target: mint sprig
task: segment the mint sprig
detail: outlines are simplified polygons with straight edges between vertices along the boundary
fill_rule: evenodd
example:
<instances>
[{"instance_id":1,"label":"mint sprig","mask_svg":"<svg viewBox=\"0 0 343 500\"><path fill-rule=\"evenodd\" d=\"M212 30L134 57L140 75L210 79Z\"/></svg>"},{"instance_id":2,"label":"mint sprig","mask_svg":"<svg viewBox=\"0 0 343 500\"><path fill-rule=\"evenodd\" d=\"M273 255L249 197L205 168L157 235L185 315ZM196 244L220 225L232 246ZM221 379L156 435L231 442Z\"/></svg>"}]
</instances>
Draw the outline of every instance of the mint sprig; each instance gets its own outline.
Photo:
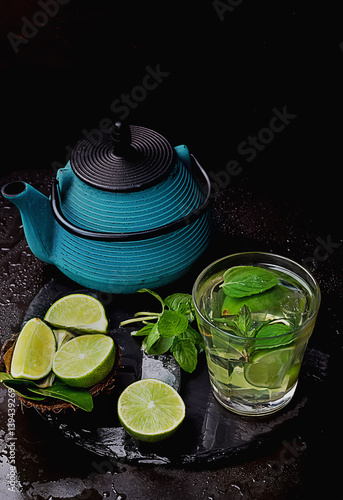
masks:
<instances>
[{"instance_id":1,"label":"mint sprig","mask_svg":"<svg viewBox=\"0 0 343 500\"><path fill-rule=\"evenodd\" d=\"M119 326L125 326L137 322L141 322L145 325L140 329L131 333L132 336L144 336L142 347L147 354L163 354L169 351L173 354L180 367L187 372L192 373L195 369L197 365L198 352L201 352L205 348L201 334L190 325L196 317L191 295L182 293L176 293L169 296L163 300L157 293L148 289L143 289L138 292L145 292L149 293L157 299L161 304L162 308L161 312L149 312L145 311L137 312L133 318L121 322Z\"/></svg>"}]
</instances>

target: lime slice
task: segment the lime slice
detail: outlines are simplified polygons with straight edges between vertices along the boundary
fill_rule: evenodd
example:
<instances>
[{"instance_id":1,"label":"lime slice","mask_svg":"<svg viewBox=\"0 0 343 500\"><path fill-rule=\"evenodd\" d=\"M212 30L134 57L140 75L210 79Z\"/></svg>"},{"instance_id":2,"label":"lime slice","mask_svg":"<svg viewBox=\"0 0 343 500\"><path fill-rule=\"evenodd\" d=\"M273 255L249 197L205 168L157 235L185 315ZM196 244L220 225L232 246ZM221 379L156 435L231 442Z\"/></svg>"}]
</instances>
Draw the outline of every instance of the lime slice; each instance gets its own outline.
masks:
<instances>
[{"instance_id":1,"label":"lime slice","mask_svg":"<svg viewBox=\"0 0 343 500\"><path fill-rule=\"evenodd\" d=\"M89 335L83 335L75 337L64 344L56 353L53 363L53 371L59 378L70 386L88 388L98 383L108 375L114 365L116 348L113 339L107 335L99 334L91 334Z\"/></svg>"},{"instance_id":2,"label":"lime slice","mask_svg":"<svg viewBox=\"0 0 343 500\"><path fill-rule=\"evenodd\" d=\"M45 316L45 321L58 328L68 328L74 331L102 333L106 333L108 328L108 322L103 305L98 300L91 296L83 294L72 294L63 297L52 304Z\"/></svg>"},{"instance_id":3,"label":"lime slice","mask_svg":"<svg viewBox=\"0 0 343 500\"><path fill-rule=\"evenodd\" d=\"M292 362L294 350L294 348L282 348L278 349L270 350L268 352L264 351L256 352L255 355L251 356L248 363L245 365L244 374L247 381L252 385L258 387L262 387L272 389L281 387L285 376Z\"/></svg>"},{"instance_id":4,"label":"lime slice","mask_svg":"<svg viewBox=\"0 0 343 500\"><path fill-rule=\"evenodd\" d=\"M18 336L13 353L11 365L11 375L15 378L23 378L31 380L38 380L46 376L51 370L56 348L56 342L54 334L50 327L41 320L37 318L31 318L25 325Z\"/></svg>"},{"instance_id":5,"label":"lime slice","mask_svg":"<svg viewBox=\"0 0 343 500\"><path fill-rule=\"evenodd\" d=\"M183 421L185 416L185 405L181 397L174 388L162 381L155 379L143 379L129 385L121 394L118 400L118 415L121 423L128 433L138 440L150 442L154 442L162 440L173 434Z\"/></svg>"}]
</instances>

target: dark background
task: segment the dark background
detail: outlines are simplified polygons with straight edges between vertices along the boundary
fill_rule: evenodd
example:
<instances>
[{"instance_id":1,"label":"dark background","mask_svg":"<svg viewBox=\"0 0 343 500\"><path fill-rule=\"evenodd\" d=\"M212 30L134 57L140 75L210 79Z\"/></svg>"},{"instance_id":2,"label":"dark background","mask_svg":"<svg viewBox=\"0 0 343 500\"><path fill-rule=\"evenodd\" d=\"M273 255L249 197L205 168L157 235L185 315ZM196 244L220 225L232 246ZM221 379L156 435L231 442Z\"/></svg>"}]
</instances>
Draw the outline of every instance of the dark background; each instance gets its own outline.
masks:
<instances>
[{"instance_id":1,"label":"dark background","mask_svg":"<svg viewBox=\"0 0 343 500\"><path fill-rule=\"evenodd\" d=\"M214 204L215 221L222 236L223 252L219 246L215 252L218 257L230 250L261 250L278 252L300 261L313 256L319 238L337 244L316 267L315 274L323 290L322 314L317 332L327 332L327 339L314 334L311 346L331 355L331 373L323 394L324 406L330 397L330 409L314 414L300 426L303 434L288 439L304 449L293 462L291 454L282 468L271 473L268 464L279 464L281 453L277 446L266 459L253 457L242 466L239 456L231 468L189 475L179 472L113 467L118 486L132 500L136 486L147 482L151 491L149 499L160 498L169 480L176 497L192 478L196 498L226 498L224 491L231 492L230 498L303 498L312 485L320 491L332 491L335 486L332 456L342 449L341 429L342 419L332 397L339 376L332 368L340 363L342 326L339 316L343 296L342 245L342 147L343 29L339 25L340 17L333 7L319 4L311 9L292 1L274 2L232 1L232 11L224 11L221 19L212 1L143 2L139 1L71 0L60 6L57 0L2 2L1 28L1 117L2 177L25 170L44 170L52 175L67 162L71 148L88 133L121 117L115 104L124 95L138 95L149 67L164 75L156 87L134 103L127 116L129 123L152 128L168 138L172 145L187 144L219 188ZM48 434L32 453L50 457L46 466L41 464L35 491L44 491L44 481L58 481L62 478L87 476L92 458L71 448L64 467L50 454L51 438ZM265 132L277 110L294 116L288 124L252 157L242 153L242 143ZM229 160L236 160L240 168L238 175L229 177L224 173ZM47 3L57 10L56 14L43 17L37 15ZM106 475L96 481L105 489ZM35 471L29 471L29 481L35 481ZM37 499L50 497L47 491L38 495ZM273 494L268 495L268 482L273 485ZM96 492L88 498L100 499ZM65 479L62 490L69 487ZM81 470L88 459L88 468Z\"/></svg>"},{"instance_id":2,"label":"dark background","mask_svg":"<svg viewBox=\"0 0 343 500\"><path fill-rule=\"evenodd\" d=\"M224 169L229 159L239 160L243 173L257 189L266 191L278 198L285 197L302 200L322 218L334 218L339 207L341 143L342 87L343 52L339 44L343 41L343 32L331 30L329 37L323 35L323 27L336 19L334 10L297 8L296 2L277 2L277 6L256 5L248 0L237 2L231 10L222 11L222 19L211 1L140 2L136 1L70 1L61 6L53 0L58 12L53 16L36 16L45 2L21 1L4 3L1 16L2 52L2 119L3 169L50 168L55 163L66 164L68 150L88 131L99 128L102 119L115 120L121 115L113 110L112 103L142 84L147 67L157 68L168 75L129 112L129 123L150 127L166 136L174 146L185 142L209 171ZM236 150L239 145L268 125L275 108L281 111L285 107L296 117L250 162ZM12 37L23 33L32 35L24 43ZM38 27L39 20L47 25Z\"/></svg>"}]
</instances>

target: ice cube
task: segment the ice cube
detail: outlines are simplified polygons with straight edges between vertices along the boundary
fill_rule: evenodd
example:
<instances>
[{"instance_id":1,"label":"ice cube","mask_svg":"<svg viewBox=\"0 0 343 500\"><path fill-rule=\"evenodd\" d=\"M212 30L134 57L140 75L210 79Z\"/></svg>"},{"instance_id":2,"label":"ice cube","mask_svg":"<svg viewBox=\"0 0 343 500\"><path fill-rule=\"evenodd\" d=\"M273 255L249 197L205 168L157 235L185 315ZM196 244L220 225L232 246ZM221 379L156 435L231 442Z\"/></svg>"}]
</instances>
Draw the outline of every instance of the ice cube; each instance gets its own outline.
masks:
<instances>
[{"instance_id":1,"label":"ice cube","mask_svg":"<svg viewBox=\"0 0 343 500\"><path fill-rule=\"evenodd\" d=\"M143 379L152 378L160 380L172 386L177 392L180 388L181 378L181 374L180 367L173 356L165 354L159 355L148 355L143 352L142 365L142 373L141 378Z\"/></svg>"}]
</instances>

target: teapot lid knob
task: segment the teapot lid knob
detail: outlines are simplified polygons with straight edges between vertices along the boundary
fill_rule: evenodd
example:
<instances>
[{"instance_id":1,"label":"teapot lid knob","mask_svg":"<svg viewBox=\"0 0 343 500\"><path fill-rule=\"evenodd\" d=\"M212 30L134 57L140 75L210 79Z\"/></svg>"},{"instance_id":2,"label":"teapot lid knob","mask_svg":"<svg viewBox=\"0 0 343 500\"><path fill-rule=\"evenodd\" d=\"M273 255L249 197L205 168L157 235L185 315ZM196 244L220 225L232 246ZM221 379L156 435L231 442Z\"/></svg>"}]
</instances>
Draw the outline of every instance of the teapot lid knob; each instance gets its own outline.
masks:
<instances>
[{"instance_id":1,"label":"teapot lid knob","mask_svg":"<svg viewBox=\"0 0 343 500\"><path fill-rule=\"evenodd\" d=\"M116 121L113 128L111 135L112 142L113 148L113 153L117 156L121 157L126 155L129 151L132 137L131 136L131 131L129 125L126 124L120 121Z\"/></svg>"},{"instance_id":2,"label":"teapot lid knob","mask_svg":"<svg viewBox=\"0 0 343 500\"><path fill-rule=\"evenodd\" d=\"M82 180L91 186L109 191L120 192L140 190L158 183L169 174L175 165L174 150L168 141L158 133L150 129L138 126L129 125L118 120L112 129L103 131L97 140L91 137L79 141L72 151L70 162L74 173Z\"/></svg>"}]
</instances>

